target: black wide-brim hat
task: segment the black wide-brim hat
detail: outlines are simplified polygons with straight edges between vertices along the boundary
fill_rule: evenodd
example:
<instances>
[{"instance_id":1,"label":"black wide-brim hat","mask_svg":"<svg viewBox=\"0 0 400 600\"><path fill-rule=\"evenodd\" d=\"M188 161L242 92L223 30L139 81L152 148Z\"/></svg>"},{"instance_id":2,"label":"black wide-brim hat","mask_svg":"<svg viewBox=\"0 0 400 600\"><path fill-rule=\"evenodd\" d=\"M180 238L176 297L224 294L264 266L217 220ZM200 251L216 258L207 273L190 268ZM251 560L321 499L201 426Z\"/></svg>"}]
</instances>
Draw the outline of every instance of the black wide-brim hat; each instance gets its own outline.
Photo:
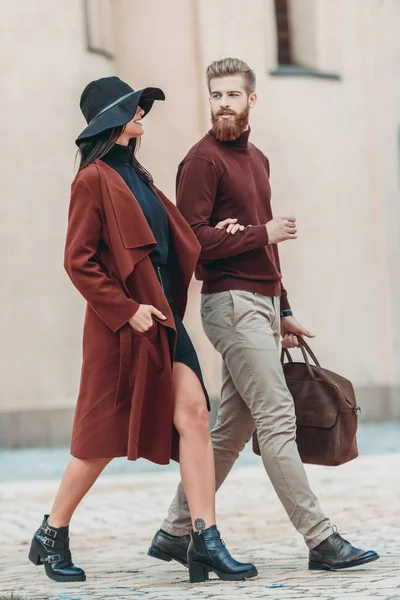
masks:
<instances>
[{"instance_id":1,"label":"black wide-brim hat","mask_svg":"<svg viewBox=\"0 0 400 600\"><path fill-rule=\"evenodd\" d=\"M83 141L108 129L126 124L133 118L139 106L144 110L144 116L150 111L155 100L165 100L165 95L160 88L149 87L136 91L116 76L102 78L91 82L86 86L81 96L80 107L88 125L82 132L75 141L78 146Z\"/></svg>"}]
</instances>

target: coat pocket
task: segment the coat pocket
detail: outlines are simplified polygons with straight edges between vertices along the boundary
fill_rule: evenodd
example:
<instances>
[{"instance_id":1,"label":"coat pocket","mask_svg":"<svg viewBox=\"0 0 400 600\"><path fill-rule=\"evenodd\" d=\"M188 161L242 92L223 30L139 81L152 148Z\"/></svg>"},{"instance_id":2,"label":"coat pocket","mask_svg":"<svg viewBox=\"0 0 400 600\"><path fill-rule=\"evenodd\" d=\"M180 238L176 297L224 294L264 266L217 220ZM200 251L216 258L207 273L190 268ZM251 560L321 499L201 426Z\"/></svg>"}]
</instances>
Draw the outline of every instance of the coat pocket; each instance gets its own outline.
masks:
<instances>
[{"instance_id":1,"label":"coat pocket","mask_svg":"<svg viewBox=\"0 0 400 600\"><path fill-rule=\"evenodd\" d=\"M256 296L251 292L240 290L233 290L229 292L231 299L231 315L233 327L241 326L250 330L259 328L258 316L259 317L257 309L255 305L255 300Z\"/></svg>"},{"instance_id":2,"label":"coat pocket","mask_svg":"<svg viewBox=\"0 0 400 600\"><path fill-rule=\"evenodd\" d=\"M152 341L156 339L159 325L157 321L153 319L153 323L151 326L147 331L143 332L139 332L136 330L132 328L132 334L136 337L142 338L146 338Z\"/></svg>"}]
</instances>

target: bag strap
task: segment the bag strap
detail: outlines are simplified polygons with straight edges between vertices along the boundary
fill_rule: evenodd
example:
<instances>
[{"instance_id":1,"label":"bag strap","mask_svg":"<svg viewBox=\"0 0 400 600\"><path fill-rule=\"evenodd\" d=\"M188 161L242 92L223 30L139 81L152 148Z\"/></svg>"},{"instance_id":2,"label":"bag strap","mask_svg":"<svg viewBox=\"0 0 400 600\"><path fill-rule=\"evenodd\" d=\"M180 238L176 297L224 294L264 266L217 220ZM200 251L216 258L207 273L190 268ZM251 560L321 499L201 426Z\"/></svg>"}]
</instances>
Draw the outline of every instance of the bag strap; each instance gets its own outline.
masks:
<instances>
[{"instance_id":1,"label":"bag strap","mask_svg":"<svg viewBox=\"0 0 400 600\"><path fill-rule=\"evenodd\" d=\"M312 359L315 365L319 368L321 368L321 366L318 360L313 352L307 343L302 337L298 336L297 336L300 346L301 349L307 352ZM303 354L304 356L304 351Z\"/></svg>"},{"instance_id":2,"label":"bag strap","mask_svg":"<svg viewBox=\"0 0 400 600\"><path fill-rule=\"evenodd\" d=\"M315 380L315 375L311 367L308 355L309 354L313 361L315 365L319 368L321 368L320 364L315 355L307 344L302 337L296 336L298 340L300 349L302 353L307 370L311 378ZM289 363L294 363L290 353L288 349L282 348L281 356L281 360L282 366L284 363L285 355Z\"/></svg>"},{"instance_id":3,"label":"bag strap","mask_svg":"<svg viewBox=\"0 0 400 600\"><path fill-rule=\"evenodd\" d=\"M285 357L290 364L291 362L292 364L293 360L287 348L282 348L281 355L281 363L284 364L284 361Z\"/></svg>"}]
</instances>

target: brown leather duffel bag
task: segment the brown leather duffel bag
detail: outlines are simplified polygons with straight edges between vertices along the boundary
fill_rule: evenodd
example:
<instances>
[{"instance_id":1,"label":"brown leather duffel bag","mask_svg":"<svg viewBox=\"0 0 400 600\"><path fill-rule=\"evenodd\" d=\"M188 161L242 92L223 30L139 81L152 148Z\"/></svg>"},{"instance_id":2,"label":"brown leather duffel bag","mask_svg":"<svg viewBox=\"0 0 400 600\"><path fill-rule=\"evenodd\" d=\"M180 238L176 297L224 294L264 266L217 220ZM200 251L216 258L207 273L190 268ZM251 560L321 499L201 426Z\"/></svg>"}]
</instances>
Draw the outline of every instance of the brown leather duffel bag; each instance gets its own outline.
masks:
<instances>
[{"instance_id":1,"label":"brown leather duffel bag","mask_svg":"<svg viewBox=\"0 0 400 600\"><path fill-rule=\"evenodd\" d=\"M321 367L315 356L307 344L302 338L298 338L305 362L294 362L288 350L282 350L281 360L286 381L294 400L297 424L297 444L301 458L304 463L332 466L336 466L347 462L357 457L358 453L356 434L360 409L357 405L354 390L350 381L339 375ZM253 437L253 449L256 453L260 454L256 433ZM316 364L310 364L308 354ZM283 362L286 355L288 362Z\"/></svg>"}]
</instances>

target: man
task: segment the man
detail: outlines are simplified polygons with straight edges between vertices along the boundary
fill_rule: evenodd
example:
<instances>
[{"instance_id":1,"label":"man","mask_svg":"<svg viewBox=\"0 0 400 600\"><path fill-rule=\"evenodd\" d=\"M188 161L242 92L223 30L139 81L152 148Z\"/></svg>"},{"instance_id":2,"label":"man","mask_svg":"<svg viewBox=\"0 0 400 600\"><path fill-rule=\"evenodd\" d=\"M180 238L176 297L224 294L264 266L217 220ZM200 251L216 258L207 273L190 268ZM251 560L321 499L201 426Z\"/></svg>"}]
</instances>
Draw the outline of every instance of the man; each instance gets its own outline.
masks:
<instances>
[{"instance_id":1,"label":"man","mask_svg":"<svg viewBox=\"0 0 400 600\"><path fill-rule=\"evenodd\" d=\"M202 322L206 335L222 357L222 395L215 426L211 434L214 451L217 489L223 483L239 454L256 429L264 467L294 527L302 534L309 549L309 569L339 569L363 564L380 558L375 552L357 549L332 530L329 519L322 513L318 500L311 490L296 444L296 426L293 400L285 381L279 355L280 335L285 347L298 346L297 336L314 336L293 317L285 289L282 285L277 244L296 239L296 220L293 216L273 218L270 203L269 162L261 151L249 142L249 112L256 105L255 74L242 60L229 58L211 63L207 70L213 128L188 153L179 166L177 178L177 205L197 236L202 248L196 276L203 281L201 305ZM185 565L191 524L189 510L182 484L180 484L166 519L153 540L148 554L167 561L174 559ZM229 217L236 217L238 222L229 226L232 235L214 225Z\"/></svg>"}]
</instances>

